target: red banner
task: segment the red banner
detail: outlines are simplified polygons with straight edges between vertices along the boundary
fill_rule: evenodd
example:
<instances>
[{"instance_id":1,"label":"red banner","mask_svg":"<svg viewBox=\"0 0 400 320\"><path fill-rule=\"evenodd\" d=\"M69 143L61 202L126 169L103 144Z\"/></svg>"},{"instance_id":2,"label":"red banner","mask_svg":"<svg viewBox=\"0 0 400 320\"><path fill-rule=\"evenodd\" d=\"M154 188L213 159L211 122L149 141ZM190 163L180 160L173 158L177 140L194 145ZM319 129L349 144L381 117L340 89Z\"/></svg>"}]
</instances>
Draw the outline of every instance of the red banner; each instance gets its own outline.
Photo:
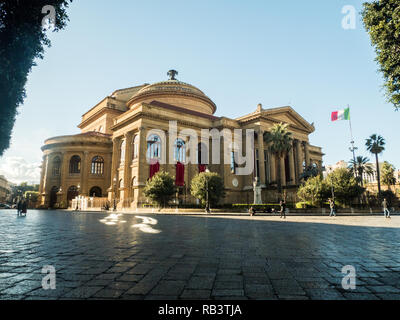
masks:
<instances>
[{"instance_id":1,"label":"red banner","mask_svg":"<svg viewBox=\"0 0 400 320\"><path fill-rule=\"evenodd\" d=\"M176 167L176 180L175 182L176 186L184 186L184 166L181 162L177 162Z\"/></svg>"}]
</instances>

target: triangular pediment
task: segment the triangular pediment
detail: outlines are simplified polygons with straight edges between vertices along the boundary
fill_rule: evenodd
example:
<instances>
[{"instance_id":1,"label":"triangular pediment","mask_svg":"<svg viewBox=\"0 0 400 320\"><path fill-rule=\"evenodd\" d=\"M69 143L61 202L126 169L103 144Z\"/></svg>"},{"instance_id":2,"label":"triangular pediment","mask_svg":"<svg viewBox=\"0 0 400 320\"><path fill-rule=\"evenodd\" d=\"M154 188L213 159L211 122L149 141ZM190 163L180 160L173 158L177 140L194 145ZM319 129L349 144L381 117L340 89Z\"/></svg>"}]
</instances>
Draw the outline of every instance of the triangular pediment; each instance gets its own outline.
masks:
<instances>
[{"instance_id":1,"label":"triangular pediment","mask_svg":"<svg viewBox=\"0 0 400 320\"><path fill-rule=\"evenodd\" d=\"M314 127L310 124L302 117L290 107L285 107L281 108L266 110L262 112L262 117L269 119L275 122L279 122L288 123L289 125L308 132L314 132Z\"/></svg>"},{"instance_id":2,"label":"triangular pediment","mask_svg":"<svg viewBox=\"0 0 400 320\"><path fill-rule=\"evenodd\" d=\"M262 120L270 121L274 123L278 123L280 122L289 124L292 127L310 133L314 132L315 129L314 126L309 123L292 108L290 106L286 107L283 107L267 109L263 109L259 111L252 113L236 119L241 122L250 122Z\"/></svg>"}]
</instances>

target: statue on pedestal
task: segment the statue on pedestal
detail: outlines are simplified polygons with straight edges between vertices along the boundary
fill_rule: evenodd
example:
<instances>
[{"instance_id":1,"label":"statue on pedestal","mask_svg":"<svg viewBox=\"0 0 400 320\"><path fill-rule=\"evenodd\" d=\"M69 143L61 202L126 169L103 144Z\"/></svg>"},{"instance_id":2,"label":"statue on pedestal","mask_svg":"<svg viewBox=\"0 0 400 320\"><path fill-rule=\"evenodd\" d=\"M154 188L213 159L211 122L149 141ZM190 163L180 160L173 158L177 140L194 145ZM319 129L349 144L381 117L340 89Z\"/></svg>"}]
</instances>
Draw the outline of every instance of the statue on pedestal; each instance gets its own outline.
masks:
<instances>
[{"instance_id":1,"label":"statue on pedestal","mask_svg":"<svg viewBox=\"0 0 400 320\"><path fill-rule=\"evenodd\" d=\"M254 204L262 204L262 195L261 197L262 192L261 183L260 185L259 179L260 178L256 177L253 182L254 201Z\"/></svg>"}]
</instances>

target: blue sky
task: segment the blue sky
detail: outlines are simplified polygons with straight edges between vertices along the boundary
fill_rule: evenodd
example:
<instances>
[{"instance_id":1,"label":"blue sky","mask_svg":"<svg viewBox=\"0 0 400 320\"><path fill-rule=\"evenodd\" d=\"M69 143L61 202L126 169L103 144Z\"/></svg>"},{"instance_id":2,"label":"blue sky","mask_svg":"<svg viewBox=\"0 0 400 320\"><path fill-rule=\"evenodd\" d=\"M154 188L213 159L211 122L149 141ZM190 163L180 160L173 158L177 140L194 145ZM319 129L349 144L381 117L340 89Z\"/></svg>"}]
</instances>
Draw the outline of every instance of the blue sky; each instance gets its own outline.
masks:
<instances>
[{"instance_id":1,"label":"blue sky","mask_svg":"<svg viewBox=\"0 0 400 320\"><path fill-rule=\"evenodd\" d=\"M348 121L330 123L330 112L350 106L354 136L361 155L369 156L364 147L365 138L376 132L386 138L387 146L382 158L400 168L397 126L400 114L385 102L381 76L374 60L375 54L358 14L355 30L344 30L340 24L344 16L341 12L343 5L353 5L359 13L362 8L362 1L339 0L325 1L316 0L296 1L291 0L269 1L220 0L216 1L139 1L75 0L69 10L70 21L65 30L51 35L52 47L46 50L45 56L31 72L27 86L27 98L20 108L13 134L12 145L0 161L0 174L5 174L12 180L38 181L37 165L41 160L41 146L47 137L77 133L81 115L114 90L144 83L151 83L167 79L166 73L171 67L179 71L178 79L196 85L218 105L216 115L234 118L255 110L259 102L264 108L290 105L309 122L315 122L316 130L310 137L312 144L323 147L325 164L333 164L340 160L350 160Z\"/></svg>"}]
</instances>

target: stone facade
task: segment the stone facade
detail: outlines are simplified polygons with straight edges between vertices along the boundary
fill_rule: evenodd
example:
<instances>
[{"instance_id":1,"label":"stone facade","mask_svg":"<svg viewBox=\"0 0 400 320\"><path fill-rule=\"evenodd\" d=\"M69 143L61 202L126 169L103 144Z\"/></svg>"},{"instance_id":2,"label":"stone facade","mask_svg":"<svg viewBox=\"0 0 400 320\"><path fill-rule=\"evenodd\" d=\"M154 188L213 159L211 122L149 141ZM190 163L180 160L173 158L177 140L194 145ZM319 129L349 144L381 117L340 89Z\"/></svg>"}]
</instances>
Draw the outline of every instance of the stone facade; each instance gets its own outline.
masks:
<instances>
[{"instance_id":1,"label":"stone facade","mask_svg":"<svg viewBox=\"0 0 400 320\"><path fill-rule=\"evenodd\" d=\"M175 177L177 161L184 162L184 185L179 188L179 203L197 203L190 194L190 183L192 178L199 173L200 167L198 163L188 163L189 157L200 159L199 151L200 147L194 148L188 135L197 134L199 138L203 129L231 130L238 129L253 129L255 133L254 147L255 169L252 174L239 176L235 174L235 165L224 163L224 153L212 155L210 138L208 147L203 147L203 164L211 171L219 173L224 181L226 192L225 203L251 203L253 198L253 180L257 175L262 187L262 199L264 203L277 200L277 159L269 150L262 137L276 123L287 123L293 139L293 149L281 160L281 179L285 194L290 202L300 182L299 177L305 166L315 165L322 169L322 152L320 147L310 145L309 136L316 129L290 107L263 109L260 104L254 112L236 119L214 116L216 104L200 90L189 84L175 80L172 76L171 80L124 89L115 91L83 115L79 126L81 134L47 139L42 149L44 153L40 186L41 204L47 206L67 203L76 195L108 197L110 201L116 200L118 208L135 208L147 202L142 192L150 173L149 157L155 160L167 159L166 163L160 162L160 170L166 171ZM176 148L176 136L169 132L171 121L176 122L179 138L184 148ZM224 139L219 141L221 149L233 147L224 145ZM220 157L220 165L213 162L216 157ZM158 130L157 138L154 134L154 130Z\"/></svg>"}]
</instances>

